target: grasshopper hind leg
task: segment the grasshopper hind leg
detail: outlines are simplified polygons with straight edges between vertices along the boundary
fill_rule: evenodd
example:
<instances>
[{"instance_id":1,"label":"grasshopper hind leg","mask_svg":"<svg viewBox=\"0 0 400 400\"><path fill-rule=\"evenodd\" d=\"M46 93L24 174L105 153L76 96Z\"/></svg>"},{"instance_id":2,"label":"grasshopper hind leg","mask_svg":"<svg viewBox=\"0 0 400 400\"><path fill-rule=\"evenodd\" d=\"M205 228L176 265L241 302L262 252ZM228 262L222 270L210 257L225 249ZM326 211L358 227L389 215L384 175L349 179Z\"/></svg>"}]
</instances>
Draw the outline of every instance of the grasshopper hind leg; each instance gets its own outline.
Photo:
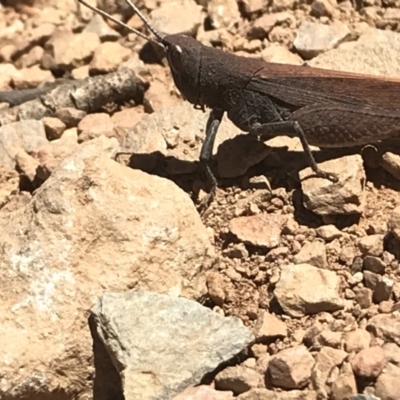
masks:
<instances>
[{"instance_id":1,"label":"grasshopper hind leg","mask_svg":"<svg viewBox=\"0 0 400 400\"><path fill-rule=\"evenodd\" d=\"M308 141L304 132L300 125L297 121L287 121L279 121L263 124L254 124L250 133L261 137L261 139L268 139L280 135L288 135L292 137L298 137L302 144L303 149L308 161L309 165L317 177L327 179L335 183L339 180L338 176L334 173L330 173L319 168L311 151Z\"/></svg>"}]
</instances>

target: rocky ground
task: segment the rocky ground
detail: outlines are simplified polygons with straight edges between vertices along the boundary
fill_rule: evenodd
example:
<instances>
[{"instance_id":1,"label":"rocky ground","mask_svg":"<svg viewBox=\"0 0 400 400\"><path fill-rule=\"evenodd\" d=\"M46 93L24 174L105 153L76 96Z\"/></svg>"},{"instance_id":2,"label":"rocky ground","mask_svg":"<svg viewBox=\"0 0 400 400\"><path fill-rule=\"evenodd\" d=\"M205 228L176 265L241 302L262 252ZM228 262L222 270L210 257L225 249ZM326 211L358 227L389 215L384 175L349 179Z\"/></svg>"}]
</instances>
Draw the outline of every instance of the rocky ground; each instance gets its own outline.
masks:
<instances>
[{"instance_id":1,"label":"rocky ground","mask_svg":"<svg viewBox=\"0 0 400 400\"><path fill-rule=\"evenodd\" d=\"M173 83L167 63L152 45L70 0L4 1L0 9L0 332L0 399L50 399L217 399L266 400L318 399L400 400L400 182L400 146L394 141L347 149L312 149L319 166L341 177L337 183L313 177L297 138L279 137L264 142L243 133L224 117L217 137L212 164L219 186L215 200L201 216L196 208L209 189L198 162L207 116L184 101ZM136 3L159 32L191 34L204 44L247 57L259 57L268 61L395 77L400 77L400 2L395 0L340 1L252 0L141 0ZM146 29L124 1L92 0L94 4L142 32ZM400 106L400 90L392 99Z\"/></svg>"}]
</instances>

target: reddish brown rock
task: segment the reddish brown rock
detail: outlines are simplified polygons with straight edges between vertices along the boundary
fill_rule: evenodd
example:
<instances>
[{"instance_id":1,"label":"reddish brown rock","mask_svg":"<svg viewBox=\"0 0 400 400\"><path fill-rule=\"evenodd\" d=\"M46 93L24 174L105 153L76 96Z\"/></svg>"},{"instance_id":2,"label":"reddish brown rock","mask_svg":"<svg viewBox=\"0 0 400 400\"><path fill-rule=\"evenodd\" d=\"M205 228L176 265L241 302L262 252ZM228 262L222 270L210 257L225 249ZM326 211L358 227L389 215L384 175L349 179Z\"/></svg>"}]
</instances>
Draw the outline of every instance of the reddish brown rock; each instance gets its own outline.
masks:
<instances>
[{"instance_id":1,"label":"reddish brown rock","mask_svg":"<svg viewBox=\"0 0 400 400\"><path fill-rule=\"evenodd\" d=\"M351 363L354 373L358 376L366 378L373 379L379 376L383 369L385 365L385 358L384 351L381 347L375 346L361 350L353 359Z\"/></svg>"}]
</instances>

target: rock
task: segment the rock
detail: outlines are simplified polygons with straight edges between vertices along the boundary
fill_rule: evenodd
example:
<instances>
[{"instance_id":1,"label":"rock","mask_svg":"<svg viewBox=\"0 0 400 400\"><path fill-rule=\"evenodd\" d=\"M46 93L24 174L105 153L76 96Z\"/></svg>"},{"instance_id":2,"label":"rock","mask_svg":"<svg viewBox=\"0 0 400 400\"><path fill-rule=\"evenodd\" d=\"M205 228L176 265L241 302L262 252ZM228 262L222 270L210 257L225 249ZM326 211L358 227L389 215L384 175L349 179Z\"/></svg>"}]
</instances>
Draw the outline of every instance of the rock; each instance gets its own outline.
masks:
<instances>
[{"instance_id":1,"label":"rock","mask_svg":"<svg viewBox=\"0 0 400 400\"><path fill-rule=\"evenodd\" d=\"M6 64L0 64L0 88L1 90L8 89L10 84L13 80L13 78L19 74L19 72L15 67L14 65L9 63L4 63Z\"/></svg>"},{"instance_id":2,"label":"rock","mask_svg":"<svg viewBox=\"0 0 400 400\"><path fill-rule=\"evenodd\" d=\"M342 309L344 306L342 300L339 295L339 287L340 281L338 277L334 272L317 268L307 264L283 266L280 279L274 291L276 298L285 313L293 317L299 317L310 314L326 311L334 311Z\"/></svg>"},{"instance_id":3,"label":"rock","mask_svg":"<svg viewBox=\"0 0 400 400\"><path fill-rule=\"evenodd\" d=\"M357 385L350 365L347 363L342 367L338 377L333 383L332 386L331 399L336 400L349 399L353 394L357 392Z\"/></svg>"},{"instance_id":4,"label":"rock","mask_svg":"<svg viewBox=\"0 0 400 400\"><path fill-rule=\"evenodd\" d=\"M274 315L267 312L261 312L256 322L253 330L255 334L256 340L260 342L268 342L274 339L278 338L282 338L287 336L287 328L285 323Z\"/></svg>"},{"instance_id":5,"label":"rock","mask_svg":"<svg viewBox=\"0 0 400 400\"><path fill-rule=\"evenodd\" d=\"M10 63L12 60L16 51L16 46L13 44L9 44L4 46L0 49L0 60L4 63ZM0 87L2 87L1 85L0 83Z\"/></svg>"},{"instance_id":6,"label":"rock","mask_svg":"<svg viewBox=\"0 0 400 400\"><path fill-rule=\"evenodd\" d=\"M20 190L19 189L20 180L19 175L14 169L10 169L0 165L0 210L10 201L11 197L18 194Z\"/></svg>"},{"instance_id":7,"label":"rock","mask_svg":"<svg viewBox=\"0 0 400 400\"><path fill-rule=\"evenodd\" d=\"M230 258L235 259L244 259L248 257L249 257L249 253L244 244L245 243L237 243L239 244L234 244L230 246L224 251L224 255L225 255Z\"/></svg>"},{"instance_id":8,"label":"rock","mask_svg":"<svg viewBox=\"0 0 400 400\"><path fill-rule=\"evenodd\" d=\"M0 127L0 165L7 168L14 169L16 164L15 161L15 157L18 151L22 149L27 153L32 155L42 152L48 151L49 147L49 143L47 139L43 123L35 120L26 120L8 124Z\"/></svg>"},{"instance_id":9,"label":"rock","mask_svg":"<svg viewBox=\"0 0 400 400\"><path fill-rule=\"evenodd\" d=\"M362 159L360 155L352 155L324 162L319 164L320 168L329 172L337 174L339 178L339 182L335 183L327 179L311 176L315 175L311 168L307 168L301 171L299 175L302 181L302 186L304 206L308 209L319 215L335 215L362 214L365 203L365 194L364 190L366 178Z\"/></svg>"},{"instance_id":10,"label":"rock","mask_svg":"<svg viewBox=\"0 0 400 400\"><path fill-rule=\"evenodd\" d=\"M327 397L325 386L330 375L331 375L333 368L341 365L347 357L347 353L342 350L334 349L330 347L322 347L316 356L315 360L315 364L312 373L311 379L313 387L319 393L321 397Z\"/></svg>"},{"instance_id":11,"label":"rock","mask_svg":"<svg viewBox=\"0 0 400 400\"><path fill-rule=\"evenodd\" d=\"M109 356L109 360L120 373L121 379L121 391L126 399L138 400L170 398L189 386L198 384L205 375L240 352L253 341L253 336L238 318L221 316L193 301L182 298L173 298L167 295L144 291L133 290L126 293L105 293L92 310L92 329L94 341L105 349ZM109 383L99 378L95 385L98 389L102 388L103 397L115 390ZM103 374L111 366L105 363L96 365Z\"/></svg>"},{"instance_id":12,"label":"rock","mask_svg":"<svg viewBox=\"0 0 400 400\"><path fill-rule=\"evenodd\" d=\"M43 58L42 65L48 69L58 69L68 71L83 66L92 58L95 51L100 45L100 39L94 32L84 32L75 35L65 28L59 28L54 31L52 36L46 44L45 48L46 52Z\"/></svg>"},{"instance_id":13,"label":"rock","mask_svg":"<svg viewBox=\"0 0 400 400\"><path fill-rule=\"evenodd\" d=\"M380 314L376 315L369 319L367 326L367 330L371 332L375 336L384 340L387 341L393 342L400 346L400 315L396 313L391 314Z\"/></svg>"},{"instance_id":14,"label":"rock","mask_svg":"<svg viewBox=\"0 0 400 400\"><path fill-rule=\"evenodd\" d=\"M243 5L243 12L245 16L249 17L260 14L267 9L267 3L263 0L247 0Z\"/></svg>"},{"instance_id":15,"label":"rock","mask_svg":"<svg viewBox=\"0 0 400 400\"><path fill-rule=\"evenodd\" d=\"M372 297L373 293L371 289L367 288L356 288L354 289L355 295L355 299L362 309L367 309L372 306Z\"/></svg>"},{"instance_id":16,"label":"rock","mask_svg":"<svg viewBox=\"0 0 400 400\"><path fill-rule=\"evenodd\" d=\"M212 25L214 29L224 28L228 29L232 28L235 24L241 20L241 16L239 11L238 4L236 0L210 0L207 5L207 12L210 19Z\"/></svg>"},{"instance_id":17,"label":"rock","mask_svg":"<svg viewBox=\"0 0 400 400\"><path fill-rule=\"evenodd\" d=\"M127 60L131 54L131 50L121 45L117 42L105 42L96 48L92 59L89 66L89 72L91 76L99 74L104 74L113 72L117 70L120 64Z\"/></svg>"},{"instance_id":18,"label":"rock","mask_svg":"<svg viewBox=\"0 0 400 400\"><path fill-rule=\"evenodd\" d=\"M279 63L297 65L302 65L303 61L300 56L291 52L285 47L278 45L273 45L268 47L261 52L261 58L267 62Z\"/></svg>"},{"instance_id":19,"label":"rock","mask_svg":"<svg viewBox=\"0 0 400 400\"><path fill-rule=\"evenodd\" d=\"M227 390L231 391L236 395L238 395L261 385L263 379L262 375L253 369L238 365L240 366L227 367L215 376L215 385L216 389L223 390Z\"/></svg>"},{"instance_id":20,"label":"rock","mask_svg":"<svg viewBox=\"0 0 400 400\"><path fill-rule=\"evenodd\" d=\"M304 21L300 25L297 31L297 34L293 44L300 55L305 59L309 60L336 47L341 43L349 39L351 32L347 25L341 22L335 22L329 25L314 22Z\"/></svg>"},{"instance_id":21,"label":"rock","mask_svg":"<svg viewBox=\"0 0 400 400\"><path fill-rule=\"evenodd\" d=\"M393 233L397 240L400 240L400 206L397 206L392 212L390 216L390 218L388 222L388 226L389 230Z\"/></svg>"},{"instance_id":22,"label":"rock","mask_svg":"<svg viewBox=\"0 0 400 400\"><path fill-rule=\"evenodd\" d=\"M259 163L267 156L269 151L267 147L253 135L244 134L229 140L227 140L218 147L218 169L219 175L223 178L232 178L244 175L248 170L251 167Z\"/></svg>"},{"instance_id":23,"label":"rock","mask_svg":"<svg viewBox=\"0 0 400 400\"><path fill-rule=\"evenodd\" d=\"M129 130L144 116L143 112L138 111L136 107L131 108L127 108L123 110L117 112L112 115L111 121L114 125L116 129Z\"/></svg>"},{"instance_id":24,"label":"rock","mask_svg":"<svg viewBox=\"0 0 400 400\"><path fill-rule=\"evenodd\" d=\"M87 115L85 111L79 110L74 108L66 107L67 108L62 108L58 110L55 114L55 116L59 119L65 124L67 128L76 127L81 120Z\"/></svg>"},{"instance_id":25,"label":"rock","mask_svg":"<svg viewBox=\"0 0 400 400\"><path fill-rule=\"evenodd\" d=\"M40 64L42 58L44 54L44 49L40 46L34 46L28 53L23 55L16 63L17 66L21 68L27 68L32 67L37 64ZM49 74L47 75L51 78L53 77Z\"/></svg>"},{"instance_id":26,"label":"rock","mask_svg":"<svg viewBox=\"0 0 400 400\"><path fill-rule=\"evenodd\" d=\"M76 80L83 80L89 77L89 65L84 65L84 66L76 68L71 71L71 76Z\"/></svg>"},{"instance_id":27,"label":"rock","mask_svg":"<svg viewBox=\"0 0 400 400\"><path fill-rule=\"evenodd\" d=\"M203 385L194 387L190 387L186 389L181 393L171 399L174 400L234 400L233 393L229 391L219 391L215 390L209 386Z\"/></svg>"},{"instance_id":28,"label":"rock","mask_svg":"<svg viewBox=\"0 0 400 400\"><path fill-rule=\"evenodd\" d=\"M84 32L90 32L95 34L99 37L102 42L114 41L119 39L121 36L119 33L110 27L102 16L98 14L94 14L93 18L89 22L84 29Z\"/></svg>"},{"instance_id":29,"label":"rock","mask_svg":"<svg viewBox=\"0 0 400 400\"><path fill-rule=\"evenodd\" d=\"M317 17L320 17L324 16L328 17L332 17L336 15L338 11L338 5L336 1L337 0L314 0L311 5L311 10L313 15Z\"/></svg>"},{"instance_id":30,"label":"rock","mask_svg":"<svg viewBox=\"0 0 400 400\"><path fill-rule=\"evenodd\" d=\"M204 140L206 123L208 118L207 114L194 110L192 105L187 102L182 102L174 106L166 108L144 116L128 133L124 138L123 143L123 151L130 152L136 154L147 154L159 152L176 160L166 159L166 170L170 173L171 171L178 172L193 173L196 169L196 164L199 159L201 142ZM225 116L219 128L214 147L213 155L217 153L218 146L224 141L237 135L239 131ZM178 171L177 165L178 161L180 163Z\"/></svg>"},{"instance_id":31,"label":"rock","mask_svg":"<svg viewBox=\"0 0 400 400\"><path fill-rule=\"evenodd\" d=\"M358 240L357 245L362 254L365 255L378 256L382 255L384 248L383 246L384 236L383 234L372 234L374 235L365 236L363 237Z\"/></svg>"},{"instance_id":32,"label":"rock","mask_svg":"<svg viewBox=\"0 0 400 400\"><path fill-rule=\"evenodd\" d=\"M351 364L354 372L357 376L369 379L373 379L377 378L382 371L385 365L384 351L381 347L373 346L362 350L352 359Z\"/></svg>"},{"instance_id":33,"label":"rock","mask_svg":"<svg viewBox=\"0 0 400 400\"><path fill-rule=\"evenodd\" d=\"M60 119L52 117L46 117L42 119L42 120L46 133L48 140L52 140L59 139L62 135L66 128L66 126Z\"/></svg>"},{"instance_id":34,"label":"rock","mask_svg":"<svg viewBox=\"0 0 400 400\"><path fill-rule=\"evenodd\" d=\"M212 271L207 276L207 283L208 293L212 301L219 306L222 306L224 301L226 297L225 290L226 283L223 277L220 273Z\"/></svg>"},{"instance_id":35,"label":"rock","mask_svg":"<svg viewBox=\"0 0 400 400\"><path fill-rule=\"evenodd\" d=\"M183 34L190 36L194 36L202 21L201 11L201 7L196 4L194 0L177 0L163 3L158 7L153 10L150 14L150 22L153 27L166 35Z\"/></svg>"},{"instance_id":36,"label":"rock","mask_svg":"<svg viewBox=\"0 0 400 400\"><path fill-rule=\"evenodd\" d=\"M370 256L368 255L364 257L363 262L363 270L366 271L370 271L377 274L382 274L385 272L386 266L384 262L379 258L374 256Z\"/></svg>"},{"instance_id":37,"label":"rock","mask_svg":"<svg viewBox=\"0 0 400 400\"><path fill-rule=\"evenodd\" d=\"M237 399L240 400L317 400L316 394L314 391L304 390L299 390L281 391L279 392L262 388L258 389L252 389L249 391L238 396Z\"/></svg>"},{"instance_id":38,"label":"rock","mask_svg":"<svg viewBox=\"0 0 400 400\"><path fill-rule=\"evenodd\" d=\"M0 227L2 235L0 278L0 336L5 339L0 342L2 381L0 388L0 398L13 396L28 398L32 392L43 398L51 396L56 388L72 398L78 398L90 388L91 380L87 378L92 374L92 343L87 326L87 313L96 298L105 291L123 291L130 287L148 289L197 299L206 294L205 275L213 256L208 234L193 204L187 195L170 181L127 168L110 159L119 149L117 140L101 137L81 145L73 155L63 161L50 177L36 192L29 204L12 213L0 212ZM44 139L45 135L43 124L37 121L22 121L17 123L28 128L23 131L27 145L35 146L32 126L40 127ZM0 128L14 132L8 125Z\"/></svg>"},{"instance_id":39,"label":"rock","mask_svg":"<svg viewBox=\"0 0 400 400\"><path fill-rule=\"evenodd\" d=\"M354 286L359 284L360 283L364 280L364 276L362 272L356 272L348 279L348 283L350 286Z\"/></svg>"},{"instance_id":40,"label":"rock","mask_svg":"<svg viewBox=\"0 0 400 400\"><path fill-rule=\"evenodd\" d=\"M294 347L283 350L271 357L268 366L268 372L273 386L288 389L300 389L306 386L310 379L315 362L312 356L308 351L304 345Z\"/></svg>"},{"instance_id":41,"label":"rock","mask_svg":"<svg viewBox=\"0 0 400 400\"><path fill-rule=\"evenodd\" d=\"M321 237L324 241L329 242L333 241L334 239L338 239L342 237L342 233L336 226L332 225L324 225L316 229L317 234Z\"/></svg>"},{"instance_id":42,"label":"rock","mask_svg":"<svg viewBox=\"0 0 400 400\"><path fill-rule=\"evenodd\" d=\"M363 329L358 328L356 329L345 333L344 337L345 341L344 345L345 349L348 353L354 352L358 352L369 347L371 340L371 336L369 332Z\"/></svg>"},{"instance_id":43,"label":"rock","mask_svg":"<svg viewBox=\"0 0 400 400\"><path fill-rule=\"evenodd\" d=\"M394 343L386 343L383 345L383 349L385 356L385 365L389 362L398 366L400 365L400 347L398 346Z\"/></svg>"},{"instance_id":44,"label":"rock","mask_svg":"<svg viewBox=\"0 0 400 400\"><path fill-rule=\"evenodd\" d=\"M377 397L383 400L393 400L397 399L399 394L399 390L400 368L390 363L388 363L381 375L377 379L375 386L375 393Z\"/></svg>"},{"instance_id":45,"label":"rock","mask_svg":"<svg viewBox=\"0 0 400 400\"><path fill-rule=\"evenodd\" d=\"M336 49L323 53L309 62L310 66L357 73L397 77L400 75L400 64L397 62L400 49L400 39L398 33L371 28L360 37L358 41L347 47L342 46Z\"/></svg>"},{"instance_id":46,"label":"rock","mask_svg":"<svg viewBox=\"0 0 400 400\"><path fill-rule=\"evenodd\" d=\"M278 12L287 9L293 9L295 2L294 0L273 0L272 4L272 8L271 11L274 12Z\"/></svg>"},{"instance_id":47,"label":"rock","mask_svg":"<svg viewBox=\"0 0 400 400\"><path fill-rule=\"evenodd\" d=\"M270 214L262 213L257 215L233 218L230 222L229 228L232 234L233 234L240 240L247 244L260 247L271 248L277 247L280 243L282 230L287 220L287 217L279 214Z\"/></svg>"},{"instance_id":48,"label":"rock","mask_svg":"<svg viewBox=\"0 0 400 400\"><path fill-rule=\"evenodd\" d=\"M28 154L23 150L20 150L16 153L15 158L16 163L17 167L17 170L20 171L21 175L23 175L28 178L30 182L34 182L37 172L39 166L39 162L34 158Z\"/></svg>"},{"instance_id":49,"label":"rock","mask_svg":"<svg viewBox=\"0 0 400 400\"><path fill-rule=\"evenodd\" d=\"M385 170L395 178L399 180L400 178L400 157L398 154L387 151L383 154L381 159L379 163Z\"/></svg>"},{"instance_id":50,"label":"rock","mask_svg":"<svg viewBox=\"0 0 400 400\"><path fill-rule=\"evenodd\" d=\"M18 73L13 76L12 81L15 88L20 90L24 89L28 89L35 88L42 84L42 83L55 81L51 72L43 70L37 65L29 68L24 68L18 71Z\"/></svg>"},{"instance_id":51,"label":"rock","mask_svg":"<svg viewBox=\"0 0 400 400\"><path fill-rule=\"evenodd\" d=\"M126 17L132 15L132 10L128 3L123 0L98 0L97 3L99 8L110 14L120 14Z\"/></svg>"},{"instance_id":52,"label":"rock","mask_svg":"<svg viewBox=\"0 0 400 400\"><path fill-rule=\"evenodd\" d=\"M291 28L296 28L296 20L294 16L289 12L279 12L277 13L265 13L259 18L255 20L253 24L250 28L247 33L247 39L265 39L275 26L280 25L287 25ZM267 48L274 49L285 48L280 46L271 46Z\"/></svg>"},{"instance_id":53,"label":"rock","mask_svg":"<svg viewBox=\"0 0 400 400\"><path fill-rule=\"evenodd\" d=\"M308 264L317 267L322 268L326 268L327 264L326 249L324 243L317 241L312 242L306 242L304 246L301 248L300 252L296 254L293 260L295 264Z\"/></svg>"},{"instance_id":54,"label":"rock","mask_svg":"<svg viewBox=\"0 0 400 400\"><path fill-rule=\"evenodd\" d=\"M78 129L79 141L82 142L87 141L100 136L112 137L115 134L114 129L114 125L111 120L109 114L103 113L93 113L87 115L80 121L78 125Z\"/></svg>"},{"instance_id":55,"label":"rock","mask_svg":"<svg viewBox=\"0 0 400 400\"><path fill-rule=\"evenodd\" d=\"M75 152L78 147L77 139L77 135L71 136L66 135L67 131L66 130L62 138L50 142L50 150L47 152L41 152L38 156L38 160L40 164L37 171L37 176L43 181L45 181L64 159L70 156Z\"/></svg>"},{"instance_id":56,"label":"rock","mask_svg":"<svg viewBox=\"0 0 400 400\"><path fill-rule=\"evenodd\" d=\"M316 336L314 340L314 345L321 347L324 346L328 346L337 349L341 348L343 340L342 339L342 332L334 332L328 329L326 329Z\"/></svg>"},{"instance_id":57,"label":"rock","mask_svg":"<svg viewBox=\"0 0 400 400\"><path fill-rule=\"evenodd\" d=\"M364 275L365 283L366 287L367 287L373 291L373 298L374 302L379 304L383 301L387 301L391 298L394 282L390 279L386 277L381 276L369 271L364 271Z\"/></svg>"}]
</instances>

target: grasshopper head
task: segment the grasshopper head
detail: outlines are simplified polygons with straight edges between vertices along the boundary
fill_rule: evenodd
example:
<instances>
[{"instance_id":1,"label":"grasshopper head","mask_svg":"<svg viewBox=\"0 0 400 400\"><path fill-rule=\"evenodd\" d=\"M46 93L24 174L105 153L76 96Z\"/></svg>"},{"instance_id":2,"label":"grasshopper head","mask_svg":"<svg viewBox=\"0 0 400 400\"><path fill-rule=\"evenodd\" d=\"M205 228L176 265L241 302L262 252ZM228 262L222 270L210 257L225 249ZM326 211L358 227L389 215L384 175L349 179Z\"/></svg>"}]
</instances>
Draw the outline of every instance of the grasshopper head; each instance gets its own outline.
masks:
<instances>
[{"instance_id":1,"label":"grasshopper head","mask_svg":"<svg viewBox=\"0 0 400 400\"><path fill-rule=\"evenodd\" d=\"M200 72L202 44L193 38L183 35L169 35L164 37L162 43L165 47L166 55L175 84L184 97L191 103L197 105L201 105L200 96L200 84L199 80Z\"/></svg>"}]
</instances>

